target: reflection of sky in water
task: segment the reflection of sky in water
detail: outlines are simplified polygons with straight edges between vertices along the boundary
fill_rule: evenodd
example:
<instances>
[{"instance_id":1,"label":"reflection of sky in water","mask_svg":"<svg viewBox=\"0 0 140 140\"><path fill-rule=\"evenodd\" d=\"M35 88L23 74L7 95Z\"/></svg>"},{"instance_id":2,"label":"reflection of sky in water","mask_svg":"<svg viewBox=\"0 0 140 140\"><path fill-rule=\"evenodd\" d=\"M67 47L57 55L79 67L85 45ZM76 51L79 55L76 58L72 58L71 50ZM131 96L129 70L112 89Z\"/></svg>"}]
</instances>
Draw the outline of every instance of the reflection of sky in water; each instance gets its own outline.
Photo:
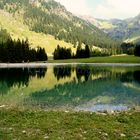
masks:
<instances>
[{"instance_id":1,"label":"reflection of sky in water","mask_svg":"<svg viewBox=\"0 0 140 140\"><path fill-rule=\"evenodd\" d=\"M125 110L129 106L140 105L140 67L104 67L84 65L72 66L51 66L47 68L25 69L0 69L0 104L12 104L20 106L20 105L28 107L39 107L43 108L52 109L58 108L60 109L77 108L90 111L102 110L106 109L117 110Z\"/></svg>"},{"instance_id":2,"label":"reflection of sky in water","mask_svg":"<svg viewBox=\"0 0 140 140\"><path fill-rule=\"evenodd\" d=\"M129 108L127 106L123 105L115 105L109 104L111 105L107 104L108 105L104 104L98 104L100 105L95 105L91 106L87 107L89 106L85 107L76 107L76 109L77 111L82 110L94 112L107 110L108 111L113 111L111 110L116 111L121 111L126 110Z\"/></svg>"}]
</instances>

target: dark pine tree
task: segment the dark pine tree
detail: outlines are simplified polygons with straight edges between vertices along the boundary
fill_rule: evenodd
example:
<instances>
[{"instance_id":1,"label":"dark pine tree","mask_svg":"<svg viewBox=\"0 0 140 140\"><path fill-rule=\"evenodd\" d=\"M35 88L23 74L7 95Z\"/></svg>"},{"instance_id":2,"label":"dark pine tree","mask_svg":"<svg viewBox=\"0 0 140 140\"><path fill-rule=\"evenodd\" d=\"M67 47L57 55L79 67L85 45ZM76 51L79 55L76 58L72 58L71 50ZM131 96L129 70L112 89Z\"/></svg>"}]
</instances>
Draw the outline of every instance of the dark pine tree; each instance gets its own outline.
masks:
<instances>
[{"instance_id":1,"label":"dark pine tree","mask_svg":"<svg viewBox=\"0 0 140 140\"><path fill-rule=\"evenodd\" d=\"M59 46L58 44L57 47L54 52L53 54L54 60L64 59L68 59L72 58L72 56L71 49L64 48Z\"/></svg>"},{"instance_id":2,"label":"dark pine tree","mask_svg":"<svg viewBox=\"0 0 140 140\"><path fill-rule=\"evenodd\" d=\"M48 60L48 57L46 53L44 47L43 49L40 47L38 47L37 52L37 60L40 61L44 61Z\"/></svg>"},{"instance_id":3,"label":"dark pine tree","mask_svg":"<svg viewBox=\"0 0 140 140\"><path fill-rule=\"evenodd\" d=\"M90 56L90 50L88 45L86 45L85 48L85 58L89 58Z\"/></svg>"},{"instance_id":4,"label":"dark pine tree","mask_svg":"<svg viewBox=\"0 0 140 140\"><path fill-rule=\"evenodd\" d=\"M87 46L86 44L85 49L82 49L79 45L76 51L76 58L89 58L90 56L90 50L88 44Z\"/></svg>"},{"instance_id":5,"label":"dark pine tree","mask_svg":"<svg viewBox=\"0 0 140 140\"><path fill-rule=\"evenodd\" d=\"M29 47L29 44L28 39L20 41L19 38L16 42L16 40L12 40L10 36L7 40L7 41L5 40L0 42L0 62L7 62L11 63L24 62L41 61L46 61L48 59L47 55L45 51L45 49L40 48L40 47L36 50Z\"/></svg>"},{"instance_id":6,"label":"dark pine tree","mask_svg":"<svg viewBox=\"0 0 140 140\"><path fill-rule=\"evenodd\" d=\"M136 45L135 49L134 50L134 54L135 56L139 56L140 58L140 45Z\"/></svg>"}]
</instances>

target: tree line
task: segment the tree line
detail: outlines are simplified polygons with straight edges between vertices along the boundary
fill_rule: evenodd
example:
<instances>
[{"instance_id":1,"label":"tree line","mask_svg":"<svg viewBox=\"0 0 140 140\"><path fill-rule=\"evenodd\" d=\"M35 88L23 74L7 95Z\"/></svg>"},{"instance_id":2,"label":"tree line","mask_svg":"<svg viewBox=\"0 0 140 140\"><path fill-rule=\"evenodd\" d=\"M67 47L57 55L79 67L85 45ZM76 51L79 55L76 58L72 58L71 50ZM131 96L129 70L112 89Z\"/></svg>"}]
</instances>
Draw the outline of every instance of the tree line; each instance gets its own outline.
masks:
<instances>
[{"instance_id":1,"label":"tree line","mask_svg":"<svg viewBox=\"0 0 140 140\"><path fill-rule=\"evenodd\" d=\"M134 54L135 56L139 56L140 58L140 45L136 45L135 49L134 50Z\"/></svg>"},{"instance_id":2,"label":"tree line","mask_svg":"<svg viewBox=\"0 0 140 140\"><path fill-rule=\"evenodd\" d=\"M88 45L85 45L85 48L78 47L76 51L76 54L72 53L71 49L70 48L62 47L58 45L56 49L54 51L53 56L54 60L66 59L77 58L89 58L90 56L90 49Z\"/></svg>"},{"instance_id":3,"label":"tree line","mask_svg":"<svg viewBox=\"0 0 140 140\"><path fill-rule=\"evenodd\" d=\"M121 44L120 48L121 48L123 53L126 54L131 55L140 56L140 44L126 43L125 42Z\"/></svg>"},{"instance_id":4,"label":"tree line","mask_svg":"<svg viewBox=\"0 0 140 140\"><path fill-rule=\"evenodd\" d=\"M29 45L28 39L24 40L13 40L9 37L8 39L0 42L0 62L7 62L12 63L25 62L42 61L46 61L48 58L44 48L39 47L35 48L30 48Z\"/></svg>"},{"instance_id":5,"label":"tree line","mask_svg":"<svg viewBox=\"0 0 140 140\"><path fill-rule=\"evenodd\" d=\"M54 60L64 59L79 58L86 58L100 56L110 56L114 54L126 54L131 55L140 56L140 46L139 44L127 43L122 43L120 47L117 48L119 49L113 48L107 49L105 48L100 50L96 49L93 49L91 48L87 45L86 44L84 48L80 47L82 46L77 47L76 54L73 54L70 48L62 47L61 47L58 45L53 54L54 58Z\"/></svg>"}]
</instances>

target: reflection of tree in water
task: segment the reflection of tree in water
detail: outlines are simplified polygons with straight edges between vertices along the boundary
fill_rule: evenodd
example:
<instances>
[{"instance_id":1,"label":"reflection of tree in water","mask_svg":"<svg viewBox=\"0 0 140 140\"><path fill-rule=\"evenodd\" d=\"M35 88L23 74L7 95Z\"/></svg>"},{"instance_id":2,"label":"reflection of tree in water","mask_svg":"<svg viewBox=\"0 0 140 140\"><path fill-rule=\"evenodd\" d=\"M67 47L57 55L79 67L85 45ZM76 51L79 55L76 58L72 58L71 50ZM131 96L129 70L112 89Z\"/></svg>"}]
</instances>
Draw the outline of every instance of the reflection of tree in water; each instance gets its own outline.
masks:
<instances>
[{"instance_id":1,"label":"reflection of tree in water","mask_svg":"<svg viewBox=\"0 0 140 140\"><path fill-rule=\"evenodd\" d=\"M32 74L34 70L34 76L38 75L37 76L38 79L44 78L47 70L47 68L37 68L35 69L31 69L30 73L31 72Z\"/></svg>"},{"instance_id":2,"label":"reflection of tree in water","mask_svg":"<svg viewBox=\"0 0 140 140\"><path fill-rule=\"evenodd\" d=\"M86 65L87 66L78 66L74 67L70 66L55 66L53 70L54 74L54 75L57 79L58 81L65 78L69 78L71 77L73 72L76 72L76 77L79 83L80 82L84 82L90 80L92 80L91 76L99 78L98 77L98 76L103 79L105 78L109 78L112 79L112 80L117 78L120 79L121 82L132 82L134 80L138 82L140 82L140 71L137 70L137 71L130 70L130 71L123 72L119 71L112 71L112 68L108 67L94 67Z\"/></svg>"},{"instance_id":3,"label":"reflection of tree in water","mask_svg":"<svg viewBox=\"0 0 140 140\"><path fill-rule=\"evenodd\" d=\"M134 74L134 78L139 84L140 82L140 71L134 71L133 76Z\"/></svg>"},{"instance_id":4,"label":"reflection of tree in water","mask_svg":"<svg viewBox=\"0 0 140 140\"><path fill-rule=\"evenodd\" d=\"M54 75L57 79L59 81L61 79L69 77L70 78L71 77L72 67L70 66L59 66L61 67L57 66L54 66L53 70L54 74Z\"/></svg>"},{"instance_id":5,"label":"reflection of tree in water","mask_svg":"<svg viewBox=\"0 0 140 140\"><path fill-rule=\"evenodd\" d=\"M88 81L90 74L90 67L88 66L84 67L76 67L76 75L79 82L80 82L82 77L84 76L84 81Z\"/></svg>"},{"instance_id":6,"label":"reflection of tree in water","mask_svg":"<svg viewBox=\"0 0 140 140\"><path fill-rule=\"evenodd\" d=\"M29 84L30 77L31 78L37 76L37 78L42 78L44 77L47 70L47 68L33 68L27 69L29 68L22 69L24 68L20 68L14 69L15 68L11 69L0 69L0 93L2 93L2 94L9 90L9 88L13 87L14 86L22 87L23 86L28 86Z\"/></svg>"},{"instance_id":7,"label":"reflection of tree in water","mask_svg":"<svg viewBox=\"0 0 140 140\"><path fill-rule=\"evenodd\" d=\"M76 67L66 66L58 66L54 67L54 71L53 69L54 74L57 79L58 80L66 78L70 78L71 77L71 73L75 71L76 71L76 76L79 82L80 82L82 77L84 76L84 81L88 81L90 74L90 67L86 66L88 67L83 66L85 67L78 67L74 68Z\"/></svg>"},{"instance_id":8,"label":"reflection of tree in water","mask_svg":"<svg viewBox=\"0 0 140 140\"><path fill-rule=\"evenodd\" d=\"M138 81L136 82L140 83L140 71L132 71L124 73L123 73L120 78L121 80L121 82L127 82Z\"/></svg>"}]
</instances>

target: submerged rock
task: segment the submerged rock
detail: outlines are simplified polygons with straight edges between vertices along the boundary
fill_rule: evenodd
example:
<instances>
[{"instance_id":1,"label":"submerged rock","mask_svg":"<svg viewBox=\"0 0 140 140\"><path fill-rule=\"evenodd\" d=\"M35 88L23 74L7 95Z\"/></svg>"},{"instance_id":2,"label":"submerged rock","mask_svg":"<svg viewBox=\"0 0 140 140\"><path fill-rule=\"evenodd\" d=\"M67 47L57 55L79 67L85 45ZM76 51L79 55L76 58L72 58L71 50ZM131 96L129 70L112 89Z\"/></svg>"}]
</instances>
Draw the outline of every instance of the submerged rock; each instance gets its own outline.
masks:
<instances>
[{"instance_id":1,"label":"submerged rock","mask_svg":"<svg viewBox=\"0 0 140 140\"><path fill-rule=\"evenodd\" d=\"M108 136L108 134L106 133L103 134L104 136Z\"/></svg>"},{"instance_id":2,"label":"submerged rock","mask_svg":"<svg viewBox=\"0 0 140 140\"><path fill-rule=\"evenodd\" d=\"M119 135L122 137L124 137L127 136L123 133Z\"/></svg>"},{"instance_id":3,"label":"submerged rock","mask_svg":"<svg viewBox=\"0 0 140 140\"><path fill-rule=\"evenodd\" d=\"M21 132L24 134L26 134L26 131L24 130Z\"/></svg>"},{"instance_id":4,"label":"submerged rock","mask_svg":"<svg viewBox=\"0 0 140 140\"><path fill-rule=\"evenodd\" d=\"M44 137L44 139L49 139L49 136L46 134Z\"/></svg>"},{"instance_id":5,"label":"submerged rock","mask_svg":"<svg viewBox=\"0 0 140 140\"><path fill-rule=\"evenodd\" d=\"M0 108L2 108L6 107L6 105L1 105Z\"/></svg>"},{"instance_id":6,"label":"submerged rock","mask_svg":"<svg viewBox=\"0 0 140 140\"><path fill-rule=\"evenodd\" d=\"M12 129L14 128L9 128L10 131L14 130Z\"/></svg>"}]
</instances>

